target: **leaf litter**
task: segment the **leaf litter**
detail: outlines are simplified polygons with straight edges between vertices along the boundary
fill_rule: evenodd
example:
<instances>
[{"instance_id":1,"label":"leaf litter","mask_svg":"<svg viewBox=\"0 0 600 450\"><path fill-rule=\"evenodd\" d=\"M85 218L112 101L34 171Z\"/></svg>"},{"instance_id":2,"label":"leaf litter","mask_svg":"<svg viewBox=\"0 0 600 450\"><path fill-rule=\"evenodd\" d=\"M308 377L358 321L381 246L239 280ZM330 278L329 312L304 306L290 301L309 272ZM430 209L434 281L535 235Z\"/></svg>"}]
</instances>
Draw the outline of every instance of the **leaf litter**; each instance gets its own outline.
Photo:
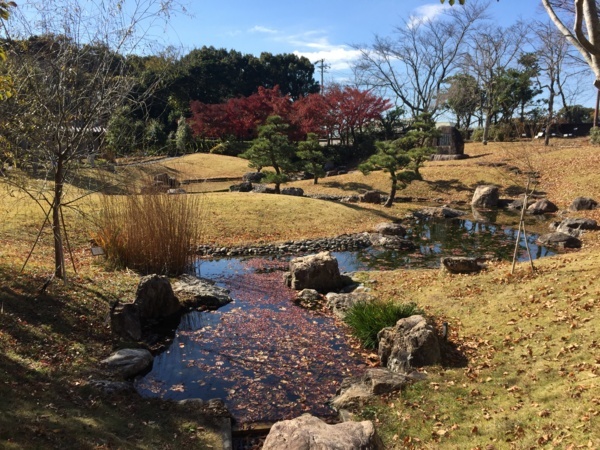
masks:
<instances>
[{"instance_id":1,"label":"leaf litter","mask_svg":"<svg viewBox=\"0 0 600 450\"><path fill-rule=\"evenodd\" d=\"M221 398L238 424L275 421L293 418L305 412L325 418L334 417L335 413L328 403L335 394L343 378L360 373L365 367L364 357L329 312L308 310L293 304L295 292L284 286L281 261L256 258L242 261L239 267L235 263L214 280L230 290L234 302L215 312L192 312L184 316L170 348L156 357L152 371L137 383L137 389L144 395L179 400L190 398L210 399Z\"/></svg>"}]
</instances>

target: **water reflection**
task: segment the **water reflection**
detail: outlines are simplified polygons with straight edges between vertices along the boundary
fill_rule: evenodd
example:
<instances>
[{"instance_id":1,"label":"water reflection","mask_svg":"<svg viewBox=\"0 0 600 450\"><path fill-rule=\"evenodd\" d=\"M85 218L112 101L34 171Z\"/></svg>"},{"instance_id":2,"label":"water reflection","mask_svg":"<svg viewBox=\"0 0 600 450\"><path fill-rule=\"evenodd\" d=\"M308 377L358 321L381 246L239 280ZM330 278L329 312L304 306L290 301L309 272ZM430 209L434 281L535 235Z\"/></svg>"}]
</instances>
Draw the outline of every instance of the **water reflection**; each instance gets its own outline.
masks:
<instances>
[{"instance_id":1,"label":"water reflection","mask_svg":"<svg viewBox=\"0 0 600 450\"><path fill-rule=\"evenodd\" d=\"M407 228L408 235L417 246L418 250L410 253L401 251L370 248L355 252L334 252L341 267L346 271L377 270L402 268L430 268L439 267L441 256L469 256L474 257L487 256L507 260L512 260L518 230L505 226L456 218L457 219L439 219L415 220ZM536 243L537 235L528 233L527 240L533 259L556 254L552 250ZM517 255L518 262L528 260L525 237L521 233Z\"/></svg>"},{"instance_id":2,"label":"water reflection","mask_svg":"<svg viewBox=\"0 0 600 450\"><path fill-rule=\"evenodd\" d=\"M142 395L178 400L190 398L222 398L237 422L274 421L294 417L306 412L321 416L334 415L333 410L327 405L343 378L354 374L362 368L362 360L349 345L344 333L331 317L295 306L292 300L295 294L283 284L281 271L287 267L287 260L274 258L225 258L217 260L200 260L196 266L196 275L210 279L230 290L235 301L214 312L192 312L183 317L173 342L169 349L156 357L152 370L147 376L137 381L136 387ZM515 229L488 223L456 219L451 220L415 220L408 228L409 237L417 244L418 251L405 252L372 248L356 252L334 252L342 271L423 267L437 267L441 256L449 255L472 256L490 255L511 260L517 233ZM528 239L533 258L552 255L552 251L535 243L537 236L529 234ZM519 245L519 260L527 259L525 240L521 237Z\"/></svg>"}]
</instances>

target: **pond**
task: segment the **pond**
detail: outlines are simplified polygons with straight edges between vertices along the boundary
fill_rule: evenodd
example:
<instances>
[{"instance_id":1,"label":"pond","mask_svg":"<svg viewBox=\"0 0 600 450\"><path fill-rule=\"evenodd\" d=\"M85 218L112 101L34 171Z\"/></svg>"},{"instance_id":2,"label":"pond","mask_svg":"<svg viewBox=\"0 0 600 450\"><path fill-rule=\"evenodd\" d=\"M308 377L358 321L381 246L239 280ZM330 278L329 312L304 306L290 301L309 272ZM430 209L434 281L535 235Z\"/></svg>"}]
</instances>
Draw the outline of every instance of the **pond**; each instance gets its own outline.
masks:
<instances>
[{"instance_id":1,"label":"pond","mask_svg":"<svg viewBox=\"0 0 600 450\"><path fill-rule=\"evenodd\" d=\"M192 398L222 398L238 424L270 422L296 417L305 412L324 418L337 416L328 404L344 377L359 374L365 367L365 359L359 348L347 335L347 329L327 314L298 307L293 302L296 293L283 285L283 273L287 268L287 260L283 258L224 258L217 260L199 260L196 265L196 274L230 290L234 302L214 312L191 312L183 317L170 348L156 357L151 372L136 382L136 388L142 395L177 400ZM415 221L408 231L420 249L409 254L397 251L378 250L371 248L356 252L335 252L341 271L347 272L402 267L436 267L443 255L479 256L483 253L505 259L512 259L516 230L496 225L472 222L467 220ZM535 245L536 235L530 235L529 240L532 256L536 258L554 254L551 250ZM524 240L520 242L519 260L527 259Z\"/></svg>"}]
</instances>

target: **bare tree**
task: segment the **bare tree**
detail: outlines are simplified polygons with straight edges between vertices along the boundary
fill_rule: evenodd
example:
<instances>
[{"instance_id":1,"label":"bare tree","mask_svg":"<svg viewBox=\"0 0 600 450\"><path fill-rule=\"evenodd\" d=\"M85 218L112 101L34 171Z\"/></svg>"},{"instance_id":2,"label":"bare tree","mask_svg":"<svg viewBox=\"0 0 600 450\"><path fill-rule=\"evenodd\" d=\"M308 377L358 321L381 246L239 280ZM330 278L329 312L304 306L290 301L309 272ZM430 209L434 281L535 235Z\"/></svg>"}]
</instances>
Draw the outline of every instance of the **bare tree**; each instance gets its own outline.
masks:
<instances>
[{"instance_id":1,"label":"bare tree","mask_svg":"<svg viewBox=\"0 0 600 450\"><path fill-rule=\"evenodd\" d=\"M561 98L566 111L569 106L566 99L565 88L567 81L580 73L582 69L573 54L573 48L553 24L546 22L537 22L534 27L535 40L532 44L536 47L536 54L540 75L537 82L548 94L547 103L548 111L545 128L545 145L549 144L554 117L554 108L556 97Z\"/></svg>"},{"instance_id":2,"label":"bare tree","mask_svg":"<svg viewBox=\"0 0 600 450\"><path fill-rule=\"evenodd\" d=\"M464 59L465 66L468 70L478 81L483 95L482 108L485 118L483 134L483 144L487 145L490 124L493 116L499 111L498 98L500 88L497 82L499 75L505 71L518 58L527 35L527 30L523 23L518 23L508 28L496 27L480 31L476 39L471 41L471 46Z\"/></svg>"},{"instance_id":3,"label":"bare tree","mask_svg":"<svg viewBox=\"0 0 600 450\"><path fill-rule=\"evenodd\" d=\"M21 183L15 178L4 179L25 191L43 209L54 236L54 277L65 279L65 253L64 249L65 227L62 211L65 205L65 190L72 179L79 159L98 149L101 145L104 127L110 114L127 101L135 81L128 73L126 56L142 50L148 42L148 32L157 20L166 19L176 6L172 0L107 0L82 4L75 0L30 1L20 5L20 14L10 27L8 71L14 81L14 96L0 105L1 111L0 129L14 152L19 154L21 169L42 178L38 183Z\"/></svg>"},{"instance_id":4,"label":"bare tree","mask_svg":"<svg viewBox=\"0 0 600 450\"><path fill-rule=\"evenodd\" d=\"M463 54L467 39L480 21L485 18L485 12L488 4L474 1L468 7L446 11L440 20L411 18L396 28L394 37L375 36L373 44L366 46L354 46L361 52L361 56L355 66L354 71L361 84L385 89L398 97L415 118L422 112L434 113L439 107L438 96L445 79L454 73Z\"/></svg>"},{"instance_id":5,"label":"bare tree","mask_svg":"<svg viewBox=\"0 0 600 450\"><path fill-rule=\"evenodd\" d=\"M541 0L541 4L545 9L553 23L565 38L578 50L585 61L592 70L596 78L594 85L600 90L600 5L598 0ZM561 13L565 13L568 18L574 16L573 25L571 29L566 25L565 19L561 17ZM466 4L465 0L458 0L461 5ZM455 0L449 0L450 5L454 5ZM446 0L440 0L442 4Z\"/></svg>"},{"instance_id":6,"label":"bare tree","mask_svg":"<svg viewBox=\"0 0 600 450\"><path fill-rule=\"evenodd\" d=\"M542 0L542 4L546 10L553 23L562 34L580 53L588 65L594 73L596 80L594 84L600 90L600 22L599 11L600 9L596 0L573 0L572 2L552 0ZM574 14L574 23L572 29L568 28L557 12L561 8L570 11Z\"/></svg>"}]
</instances>

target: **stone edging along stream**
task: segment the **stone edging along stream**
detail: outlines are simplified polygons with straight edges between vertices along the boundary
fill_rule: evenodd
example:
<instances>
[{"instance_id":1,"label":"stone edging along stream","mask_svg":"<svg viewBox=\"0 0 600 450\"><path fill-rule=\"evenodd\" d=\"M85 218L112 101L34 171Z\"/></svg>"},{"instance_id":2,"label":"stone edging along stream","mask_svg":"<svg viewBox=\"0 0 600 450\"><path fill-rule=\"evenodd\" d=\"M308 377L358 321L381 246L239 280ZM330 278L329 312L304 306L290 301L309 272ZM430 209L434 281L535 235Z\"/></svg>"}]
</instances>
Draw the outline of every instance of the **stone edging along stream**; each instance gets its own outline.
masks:
<instances>
[{"instance_id":1,"label":"stone edging along stream","mask_svg":"<svg viewBox=\"0 0 600 450\"><path fill-rule=\"evenodd\" d=\"M333 251L343 251L363 249L372 246L372 241L368 232L353 234L346 234L330 238L313 239L289 241L281 243L259 245L226 247L215 247L208 245L201 245L196 248L196 254L200 256L216 257L233 256L251 256L274 255L283 255L308 252Z\"/></svg>"}]
</instances>

